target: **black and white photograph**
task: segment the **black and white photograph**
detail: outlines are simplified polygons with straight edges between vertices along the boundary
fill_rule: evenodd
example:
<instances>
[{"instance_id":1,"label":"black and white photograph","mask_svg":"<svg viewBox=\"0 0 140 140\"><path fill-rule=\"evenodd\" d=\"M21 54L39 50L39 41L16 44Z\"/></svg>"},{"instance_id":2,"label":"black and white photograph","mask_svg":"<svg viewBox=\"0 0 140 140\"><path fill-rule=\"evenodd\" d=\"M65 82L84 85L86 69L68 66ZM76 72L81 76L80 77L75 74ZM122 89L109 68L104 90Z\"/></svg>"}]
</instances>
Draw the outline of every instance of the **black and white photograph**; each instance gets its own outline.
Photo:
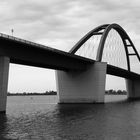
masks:
<instances>
[{"instance_id":1,"label":"black and white photograph","mask_svg":"<svg viewBox=\"0 0 140 140\"><path fill-rule=\"evenodd\" d=\"M45 0L0 0L0 140L140 140L140 0Z\"/></svg>"}]
</instances>

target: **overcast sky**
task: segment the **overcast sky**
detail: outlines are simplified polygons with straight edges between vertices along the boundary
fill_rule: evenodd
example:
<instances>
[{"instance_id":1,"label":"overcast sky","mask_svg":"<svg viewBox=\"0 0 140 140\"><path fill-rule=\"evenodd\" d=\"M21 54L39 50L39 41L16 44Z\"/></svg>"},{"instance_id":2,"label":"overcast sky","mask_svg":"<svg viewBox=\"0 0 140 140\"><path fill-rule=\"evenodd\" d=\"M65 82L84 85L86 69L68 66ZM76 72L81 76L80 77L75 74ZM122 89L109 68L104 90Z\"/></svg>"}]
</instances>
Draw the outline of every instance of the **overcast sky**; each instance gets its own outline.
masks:
<instances>
[{"instance_id":1,"label":"overcast sky","mask_svg":"<svg viewBox=\"0 0 140 140\"><path fill-rule=\"evenodd\" d=\"M65 51L69 51L77 41L89 31L99 25L107 23L117 23L121 25L127 32L131 38L140 53L140 5L140 0L76 0L22 0L0 0L0 32L8 34L11 34L11 29L14 29L14 36L32 41L39 43ZM52 90L56 89L55 84L55 78L54 71L50 70L17 65L10 65L9 81L9 85L8 90L12 92L33 91L42 92L46 90ZM124 82L120 82L116 85L116 81L124 81L119 79L115 80L115 79L109 78L111 81L114 80L112 87L117 88L124 88Z\"/></svg>"}]
</instances>

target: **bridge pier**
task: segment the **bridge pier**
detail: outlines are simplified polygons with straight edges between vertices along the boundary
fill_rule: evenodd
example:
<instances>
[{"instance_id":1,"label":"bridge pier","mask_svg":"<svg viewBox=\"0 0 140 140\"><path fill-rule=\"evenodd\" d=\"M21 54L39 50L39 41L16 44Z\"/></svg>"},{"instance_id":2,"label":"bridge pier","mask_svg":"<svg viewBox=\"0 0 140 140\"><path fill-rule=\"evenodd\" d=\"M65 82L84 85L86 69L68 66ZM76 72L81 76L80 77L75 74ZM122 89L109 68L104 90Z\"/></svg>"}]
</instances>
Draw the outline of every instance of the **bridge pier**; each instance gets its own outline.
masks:
<instances>
[{"instance_id":1,"label":"bridge pier","mask_svg":"<svg viewBox=\"0 0 140 140\"><path fill-rule=\"evenodd\" d=\"M128 99L140 99L140 80L132 80L126 79L126 88L128 96Z\"/></svg>"},{"instance_id":2,"label":"bridge pier","mask_svg":"<svg viewBox=\"0 0 140 140\"><path fill-rule=\"evenodd\" d=\"M56 71L57 93L58 91L59 99L59 103L103 103L104 101L105 88L106 76L106 72L107 64L102 62L96 62L90 66L87 70L83 71L70 71L66 72L62 71Z\"/></svg>"},{"instance_id":3,"label":"bridge pier","mask_svg":"<svg viewBox=\"0 0 140 140\"><path fill-rule=\"evenodd\" d=\"M0 56L0 113L5 113L6 111L7 96L8 79L9 69L9 64L10 60L9 58L4 56Z\"/></svg>"}]
</instances>

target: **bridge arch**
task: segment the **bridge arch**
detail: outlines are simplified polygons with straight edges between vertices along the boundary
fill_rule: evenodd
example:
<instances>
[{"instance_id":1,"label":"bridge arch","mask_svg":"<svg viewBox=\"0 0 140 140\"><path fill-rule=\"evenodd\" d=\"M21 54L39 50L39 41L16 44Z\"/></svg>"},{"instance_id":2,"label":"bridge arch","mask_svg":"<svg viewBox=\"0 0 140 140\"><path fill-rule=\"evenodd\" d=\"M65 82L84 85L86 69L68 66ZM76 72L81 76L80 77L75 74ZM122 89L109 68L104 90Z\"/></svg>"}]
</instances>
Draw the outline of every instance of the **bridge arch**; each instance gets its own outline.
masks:
<instances>
[{"instance_id":1,"label":"bridge arch","mask_svg":"<svg viewBox=\"0 0 140 140\"><path fill-rule=\"evenodd\" d=\"M136 56L139 61L140 61L140 57L133 43L130 38L126 32L120 25L114 23L112 24L106 24L99 26L96 28L87 33L74 47L70 50L70 53L74 54L80 49L82 45L88 41L92 36L97 36L101 35L100 39L98 43L98 49L97 47L96 58L94 58L98 61L102 61L104 49L105 49L105 44L107 40L107 36L108 37L110 32L112 31L110 30L115 30L119 35L121 39L123 44L124 50L126 56L127 70L130 71L131 71L130 58L132 56ZM129 50L130 47L131 49L133 53L132 54Z\"/></svg>"}]
</instances>

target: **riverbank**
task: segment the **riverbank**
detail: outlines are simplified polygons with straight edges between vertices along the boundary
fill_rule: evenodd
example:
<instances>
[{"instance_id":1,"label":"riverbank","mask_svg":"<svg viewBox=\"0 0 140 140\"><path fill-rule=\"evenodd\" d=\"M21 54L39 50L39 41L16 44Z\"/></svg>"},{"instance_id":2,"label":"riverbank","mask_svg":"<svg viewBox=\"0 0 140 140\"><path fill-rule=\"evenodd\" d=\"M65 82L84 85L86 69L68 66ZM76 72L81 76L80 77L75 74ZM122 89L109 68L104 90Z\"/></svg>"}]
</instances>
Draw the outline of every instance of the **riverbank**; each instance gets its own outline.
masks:
<instances>
[{"instance_id":1,"label":"riverbank","mask_svg":"<svg viewBox=\"0 0 140 140\"><path fill-rule=\"evenodd\" d=\"M48 96L53 95L57 95L57 92L55 91L47 91L43 93L32 92L28 92L18 93L10 93L9 91L7 95L10 96L36 96L40 95L38 96L43 95L50 95Z\"/></svg>"}]
</instances>

